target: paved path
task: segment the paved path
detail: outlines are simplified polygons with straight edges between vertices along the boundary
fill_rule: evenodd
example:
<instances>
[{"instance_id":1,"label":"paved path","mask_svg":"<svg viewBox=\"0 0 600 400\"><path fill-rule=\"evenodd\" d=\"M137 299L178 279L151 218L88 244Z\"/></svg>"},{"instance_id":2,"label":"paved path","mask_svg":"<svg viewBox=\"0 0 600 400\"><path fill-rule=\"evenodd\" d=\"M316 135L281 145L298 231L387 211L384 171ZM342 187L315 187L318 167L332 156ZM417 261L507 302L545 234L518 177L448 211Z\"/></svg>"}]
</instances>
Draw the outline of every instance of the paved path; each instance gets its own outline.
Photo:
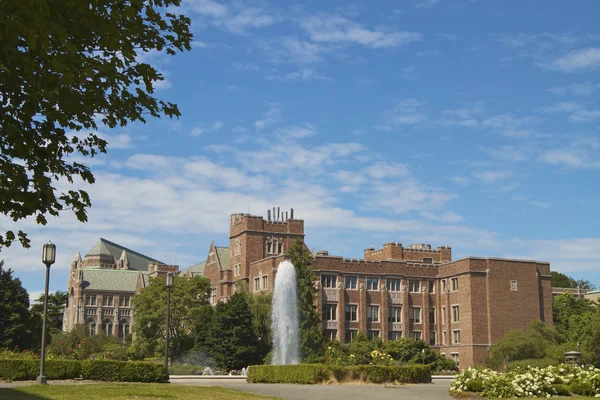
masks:
<instances>
[{"instance_id":1,"label":"paved path","mask_svg":"<svg viewBox=\"0 0 600 400\"><path fill-rule=\"evenodd\" d=\"M172 380L172 384L206 386L218 386L291 400L361 400L366 399L389 400L418 400L441 399L452 399L448 391L451 380L436 380L431 384L416 384L397 386L391 386L368 384L300 385L284 384L251 384L244 382L216 380Z\"/></svg>"}]
</instances>

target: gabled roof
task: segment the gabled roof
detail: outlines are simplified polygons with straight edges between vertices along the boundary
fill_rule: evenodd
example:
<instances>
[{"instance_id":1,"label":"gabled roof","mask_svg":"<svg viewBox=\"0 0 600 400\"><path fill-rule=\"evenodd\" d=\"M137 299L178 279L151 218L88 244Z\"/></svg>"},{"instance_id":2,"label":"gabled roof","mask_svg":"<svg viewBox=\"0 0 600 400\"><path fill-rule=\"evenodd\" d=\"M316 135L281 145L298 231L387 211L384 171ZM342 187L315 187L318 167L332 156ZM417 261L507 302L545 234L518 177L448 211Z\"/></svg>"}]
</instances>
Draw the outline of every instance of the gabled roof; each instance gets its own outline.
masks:
<instances>
[{"instance_id":1,"label":"gabled roof","mask_svg":"<svg viewBox=\"0 0 600 400\"><path fill-rule=\"evenodd\" d=\"M152 258L102 238L99 239L99 240L85 256L98 256L105 255L112 256L116 261L120 258L123 251L125 251L130 264L130 268L136 270L147 271L149 262L161 262Z\"/></svg>"},{"instance_id":2,"label":"gabled roof","mask_svg":"<svg viewBox=\"0 0 600 400\"><path fill-rule=\"evenodd\" d=\"M93 268L82 268L83 278L83 288L87 290L110 291L135 292L137 287L138 278L140 274L147 275L147 272L145 272L134 270L120 270Z\"/></svg>"},{"instance_id":3,"label":"gabled roof","mask_svg":"<svg viewBox=\"0 0 600 400\"><path fill-rule=\"evenodd\" d=\"M206 265L206 261L202 262L194 265L180 271L179 274L181 276L186 275L188 271L190 272L192 277L195 276L203 276Z\"/></svg>"},{"instance_id":4,"label":"gabled roof","mask_svg":"<svg viewBox=\"0 0 600 400\"><path fill-rule=\"evenodd\" d=\"M228 247L219 247L215 246L217 256L220 263L221 270L229 269L229 264L230 248Z\"/></svg>"}]
</instances>

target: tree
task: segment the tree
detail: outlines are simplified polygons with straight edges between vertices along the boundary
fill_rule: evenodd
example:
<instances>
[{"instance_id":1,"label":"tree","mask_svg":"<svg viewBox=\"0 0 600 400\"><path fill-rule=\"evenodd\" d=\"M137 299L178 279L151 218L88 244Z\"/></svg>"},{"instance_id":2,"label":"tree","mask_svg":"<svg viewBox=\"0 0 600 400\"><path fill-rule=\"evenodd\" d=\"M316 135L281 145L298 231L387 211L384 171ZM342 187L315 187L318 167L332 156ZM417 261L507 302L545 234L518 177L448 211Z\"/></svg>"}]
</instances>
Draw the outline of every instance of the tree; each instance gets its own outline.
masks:
<instances>
[{"instance_id":1,"label":"tree","mask_svg":"<svg viewBox=\"0 0 600 400\"><path fill-rule=\"evenodd\" d=\"M169 349L172 358L193 347L194 343L196 323L198 316L209 302L210 281L202 277L196 276L189 279L182 277L175 277L173 286L171 290L170 311ZM167 289L163 278L150 278L150 284L132 299L134 316L134 324L133 329L136 335L136 341L135 345L144 350L143 353L154 354L159 350L164 350L164 342L166 330L166 319Z\"/></svg>"},{"instance_id":2,"label":"tree","mask_svg":"<svg viewBox=\"0 0 600 400\"><path fill-rule=\"evenodd\" d=\"M314 277L311 265L310 253L306 250L302 241L298 240L289 248L287 254L295 268L297 280L298 302L300 325L300 349L303 362L314 362L318 361L323 357L324 351L324 341L320 317L319 313L315 306L315 298L317 290L314 285Z\"/></svg>"},{"instance_id":3,"label":"tree","mask_svg":"<svg viewBox=\"0 0 600 400\"><path fill-rule=\"evenodd\" d=\"M220 302L216 305L209 331L208 343L210 352L215 361L223 368L228 370L235 369L239 370L250 365L259 364L261 360L259 344L253 328L252 318L245 293L234 293L226 303Z\"/></svg>"},{"instance_id":4,"label":"tree","mask_svg":"<svg viewBox=\"0 0 600 400\"><path fill-rule=\"evenodd\" d=\"M48 296L48 306L47 313L49 328L56 333L62 330L62 317L67 301L68 296L67 293L59 290L54 293L50 293ZM31 312L37 314L43 319L43 315L44 299L45 295L41 294L34 305L31 306Z\"/></svg>"},{"instance_id":5,"label":"tree","mask_svg":"<svg viewBox=\"0 0 600 400\"><path fill-rule=\"evenodd\" d=\"M582 279L577 280L564 274L560 273L556 271L551 271L551 287L568 288L575 288L579 287L582 289L592 290L597 288L590 281Z\"/></svg>"},{"instance_id":6,"label":"tree","mask_svg":"<svg viewBox=\"0 0 600 400\"><path fill-rule=\"evenodd\" d=\"M566 292L558 295L554 298L553 307L553 322L558 335L559 341L565 342L570 340L576 342L582 334L582 328L591 317L591 314L595 312L595 307L593 302L588 299L582 299L576 298L571 292Z\"/></svg>"},{"instance_id":7,"label":"tree","mask_svg":"<svg viewBox=\"0 0 600 400\"><path fill-rule=\"evenodd\" d=\"M41 341L42 319L36 314L32 314L29 309L29 297L19 278L13 278L11 269L7 270L3 268L4 261L0 261L0 347L13 349L17 347L24 350L34 349L38 349Z\"/></svg>"},{"instance_id":8,"label":"tree","mask_svg":"<svg viewBox=\"0 0 600 400\"><path fill-rule=\"evenodd\" d=\"M111 128L137 121L146 122L147 115L177 117L181 115L176 105L154 98L154 83L165 79L158 71L140 57L153 51L173 55L178 51L191 50L190 18L164 11L180 5L180 0L67 0L44 2L33 0L0 1L0 136L0 213L8 216L15 222L34 215L37 224L47 224L47 216L57 216L62 210L72 210L79 221L87 221L86 208L91 206L91 200L84 190L57 190L55 185L59 180L73 184L76 177L89 184L94 183L94 177L89 168L71 156L90 157L106 152L107 142L95 133L99 122ZM19 230L17 234L10 230L0 237L0 247L9 245L18 238L24 247L30 247L26 232Z\"/></svg>"}]
</instances>

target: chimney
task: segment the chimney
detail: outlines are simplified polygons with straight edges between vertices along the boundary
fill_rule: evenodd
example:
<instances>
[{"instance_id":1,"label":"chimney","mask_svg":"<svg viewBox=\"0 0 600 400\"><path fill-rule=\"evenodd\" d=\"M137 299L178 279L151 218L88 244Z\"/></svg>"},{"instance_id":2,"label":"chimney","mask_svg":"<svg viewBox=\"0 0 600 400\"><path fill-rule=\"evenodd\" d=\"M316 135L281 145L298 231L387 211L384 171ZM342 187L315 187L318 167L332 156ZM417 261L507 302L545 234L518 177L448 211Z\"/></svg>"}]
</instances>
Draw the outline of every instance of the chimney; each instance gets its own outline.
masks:
<instances>
[{"instance_id":1,"label":"chimney","mask_svg":"<svg viewBox=\"0 0 600 400\"><path fill-rule=\"evenodd\" d=\"M271 210L267 210L267 217L268 221L271 221Z\"/></svg>"},{"instance_id":2,"label":"chimney","mask_svg":"<svg viewBox=\"0 0 600 400\"><path fill-rule=\"evenodd\" d=\"M285 219L287 222L288 218L288 213L286 210L285 215Z\"/></svg>"},{"instance_id":3,"label":"chimney","mask_svg":"<svg viewBox=\"0 0 600 400\"><path fill-rule=\"evenodd\" d=\"M277 221L280 221L280 207L277 207Z\"/></svg>"},{"instance_id":4,"label":"chimney","mask_svg":"<svg viewBox=\"0 0 600 400\"><path fill-rule=\"evenodd\" d=\"M290 219L294 219L294 211L292 207L290 210Z\"/></svg>"},{"instance_id":5,"label":"chimney","mask_svg":"<svg viewBox=\"0 0 600 400\"><path fill-rule=\"evenodd\" d=\"M276 219L276 209L277 208L273 207L273 215L272 215L274 222Z\"/></svg>"}]
</instances>

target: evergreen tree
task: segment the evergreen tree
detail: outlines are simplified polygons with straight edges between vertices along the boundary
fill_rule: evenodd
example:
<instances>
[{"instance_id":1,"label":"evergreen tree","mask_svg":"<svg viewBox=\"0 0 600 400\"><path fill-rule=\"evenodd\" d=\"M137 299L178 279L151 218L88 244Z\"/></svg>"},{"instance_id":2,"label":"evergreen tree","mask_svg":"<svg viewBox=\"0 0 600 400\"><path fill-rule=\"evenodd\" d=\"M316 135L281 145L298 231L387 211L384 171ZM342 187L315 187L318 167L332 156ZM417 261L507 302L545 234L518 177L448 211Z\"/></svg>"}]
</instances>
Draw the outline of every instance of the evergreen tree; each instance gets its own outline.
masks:
<instances>
[{"instance_id":1,"label":"evergreen tree","mask_svg":"<svg viewBox=\"0 0 600 400\"><path fill-rule=\"evenodd\" d=\"M0 261L0 347L13 349L17 347L22 350L39 349L41 341L42 319L36 314L32 314L29 309L29 297L27 291L23 286L19 278L13 278L11 269L7 270L3 268L4 261Z\"/></svg>"},{"instance_id":2,"label":"evergreen tree","mask_svg":"<svg viewBox=\"0 0 600 400\"><path fill-rule=\"evenodd\" d=\"M243 293L235 293L230 298L228 302L220 302L216 305L209 331L208 343L210 352L214 360L224 369L240 369L252 365L261 364L260 351L257 338L254 332L252 318L246 297Z\"/></svg>"},{"instance_id":3,"label":"evergreen tree","mask_svg":"<svg viewBox=\"0 0 600 400\"><path fill-rule=\"evenodd\" d=\"M298 303L300 323L300 351L303 362L317 362L321 361L324 353L324 341L320 315L315 306L315 300L317 291L314 285L314 277L311 265L311 258L310 254L306 249L302 241L298 240L289 249L287 253L296 270L298 297Z\"/></svg>"},{"instance_id":4,"label":"evergreen tree","mask_svg":"<svg viewBox=\"0 0 600 400\"><path fill-rule=\"evenodd\" d=\"M54 293L50 293L48 296L48 304L47 315L48 319L47 324L54 334L62 331L62 314L67 302L67 293L59 290ZM39 315L41 319L43 316L44 299L45 295L42 293L31 307L31 312Z\"/></svg>"}]
</instances>

